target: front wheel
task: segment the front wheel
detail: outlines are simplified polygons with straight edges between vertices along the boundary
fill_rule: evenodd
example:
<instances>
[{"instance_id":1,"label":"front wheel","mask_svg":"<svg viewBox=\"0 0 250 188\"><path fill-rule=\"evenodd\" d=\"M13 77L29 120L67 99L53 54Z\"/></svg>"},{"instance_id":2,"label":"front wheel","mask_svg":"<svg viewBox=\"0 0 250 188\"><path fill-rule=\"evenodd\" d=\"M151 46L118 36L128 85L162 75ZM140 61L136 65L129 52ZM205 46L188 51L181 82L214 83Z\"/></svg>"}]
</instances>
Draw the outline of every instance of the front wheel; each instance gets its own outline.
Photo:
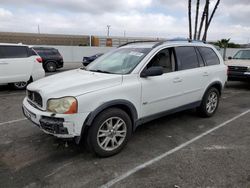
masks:
<instances>
[{"instance_id":1,"label":"front wheel","mask_svg":"<svg viewBox=\"0 0 250 188\"><path fill-rule=\"evenodd\" d=\"M197 109L200 115L204 117L211 117L216 111L218 107L219 103L219 97L220 97L218 89L217 89L213 87L206 92L203 98L201 105Z\"/></svg>"},{"instance_id":2,"label":"front wheel","mask_svg":"<svg viewBox=\"0 0 250 188\"><path fill-rule=\"evenodd\" d=\"M114 155L121 151L126 144L132 132L132 125L131 120L127 113L120 109L116 108L112 108L104 111L96 117L88 133L87 140L90 147L96 155L103 157L106 157Z\"/></svg>"}]
</instances>

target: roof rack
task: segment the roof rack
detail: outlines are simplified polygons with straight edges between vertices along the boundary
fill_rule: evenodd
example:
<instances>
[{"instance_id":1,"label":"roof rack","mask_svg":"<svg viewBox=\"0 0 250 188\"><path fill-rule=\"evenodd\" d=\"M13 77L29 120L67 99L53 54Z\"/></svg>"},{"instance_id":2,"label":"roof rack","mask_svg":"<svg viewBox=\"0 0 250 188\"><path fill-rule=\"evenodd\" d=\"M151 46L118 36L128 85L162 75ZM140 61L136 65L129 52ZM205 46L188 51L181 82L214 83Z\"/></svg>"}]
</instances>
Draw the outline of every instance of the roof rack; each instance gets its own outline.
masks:
<instances>
[{"instance_id":1,"label":"roof rack","mask_svg":"<svg viewBox=\"0 0 250 188\"><path fill-rule=\"evenodd\" d=\"M182 41L191 42L189 43L194 42L199 42L206 43L206 41L198 40L194 40L187 38L188 39L182 38L173 38L175 39L159 40L141 40L129 42L123 44L117 47L119 48L123 46L124 46L135 43L151 42L158 42L151 48L154 48L163 44L166 42Z\"/></svg>"},{"instance_id":2,"label":"roof rack","mask_svg":"<svg viewBox=\"0 0 250 188\"><path fill-rule=\"evenodd\" d=\"M158 42L161 40L139 40L137 41L133 41L122 44L119 46L117 47L119 48L123 46L129 45L130 44L137 43L150 42Z\"/></svg>"},{"instance_id":3,"label":"roof rack","mask_svg":"<svg viewBox=\"0 0 250 188\"><path fill-rule=\"evenodd\" d=\"M192 42L199 42L206 43L206 41L198 40L194 40L187 38L188 39L182 38L176 38L172 39L169 39L160 41L151 48L154 48L163 44L166 42L182 41L191 43Z\"/></svg>"}]
</instances>

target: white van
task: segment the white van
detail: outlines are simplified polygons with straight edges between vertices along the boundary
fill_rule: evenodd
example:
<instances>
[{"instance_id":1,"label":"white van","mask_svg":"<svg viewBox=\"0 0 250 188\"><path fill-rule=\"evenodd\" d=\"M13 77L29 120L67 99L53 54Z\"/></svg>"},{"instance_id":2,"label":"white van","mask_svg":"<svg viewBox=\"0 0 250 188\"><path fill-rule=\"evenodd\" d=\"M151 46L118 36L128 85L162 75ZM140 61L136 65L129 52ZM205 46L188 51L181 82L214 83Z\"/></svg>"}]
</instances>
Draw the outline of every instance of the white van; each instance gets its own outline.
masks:
<instances>
[{"instance_id":1,"label":"white van","mask_svg":"<svg viewBox=\"0 0 250 188\"><path fill-rule=\"evenodd\" d=\"M0 43L0 84L9 84L15 88L16 89L25 89L28 84L29 83L33 81L37 80L45 76L45 74L44 70L42 66L42 61L41 57L36 54L29 46L20 44L10 44Z\"/></svg>"}]
</instances>

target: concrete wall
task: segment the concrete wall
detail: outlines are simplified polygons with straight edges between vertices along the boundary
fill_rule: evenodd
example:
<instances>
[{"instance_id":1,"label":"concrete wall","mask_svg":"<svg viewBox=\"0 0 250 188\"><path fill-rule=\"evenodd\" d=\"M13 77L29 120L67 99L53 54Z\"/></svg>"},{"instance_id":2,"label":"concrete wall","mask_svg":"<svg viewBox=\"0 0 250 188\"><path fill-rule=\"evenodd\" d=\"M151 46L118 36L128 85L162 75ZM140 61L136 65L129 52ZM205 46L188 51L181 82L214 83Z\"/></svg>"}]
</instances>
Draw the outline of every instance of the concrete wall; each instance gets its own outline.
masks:
<instances>
[{"instance_id":1,"label":"concrete wall","mask_svg":"<svg viewBox=\"0 0 250 188\"><path fill-rule=\"evenodd\" d=\"M47 47L53 47L59 50L64 59L65 63L76 62L82 62L83 57L85 56L89 56L93 55L97 53L105 53L111 50L115 49L115 47L93 47L75 46L46 46L42 45L40 46ZM233 56L235 55L237 51L243 49L241 48L227 48L226 53L226 57ZM223 49L220 49L219 51L223 56Z\"/></svg>"},{"instance_id":2,"label":"concrete wall","mask_svg":"<svg viewBox=\"0 0 250 188\"><path fill-rule=\"evenodd\" d=\"M63 56L64 60L65 63L82 62L83 57L85 56L89 56L93 55L97 53L105 53L113 49L116 49L113 47L93 47L75 46L56 46L40 45L38 46L47 47L52 47L58 49L62 56Z\"/></svg>"}]
</instances>

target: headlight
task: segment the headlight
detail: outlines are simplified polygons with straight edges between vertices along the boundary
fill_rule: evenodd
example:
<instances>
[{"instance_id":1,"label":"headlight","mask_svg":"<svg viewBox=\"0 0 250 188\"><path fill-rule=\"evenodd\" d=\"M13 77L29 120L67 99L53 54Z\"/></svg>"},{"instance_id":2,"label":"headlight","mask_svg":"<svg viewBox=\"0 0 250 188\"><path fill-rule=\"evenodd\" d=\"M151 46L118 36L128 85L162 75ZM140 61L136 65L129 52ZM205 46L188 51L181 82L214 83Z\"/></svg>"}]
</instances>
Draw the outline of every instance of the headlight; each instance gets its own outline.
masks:
<instances>
[{"instance_id":1,"label":"headlight","mask_svg":"<svg viewBox=\"0 0 250 188\"><path fill-rule=\"evenodd\" d=\"M62 114L70 114L77 113L77 100L73 97L62 97L64 98L54 99L49 99L47 103L47 110L51 112Z\"/></svg>"}]
</instances>

